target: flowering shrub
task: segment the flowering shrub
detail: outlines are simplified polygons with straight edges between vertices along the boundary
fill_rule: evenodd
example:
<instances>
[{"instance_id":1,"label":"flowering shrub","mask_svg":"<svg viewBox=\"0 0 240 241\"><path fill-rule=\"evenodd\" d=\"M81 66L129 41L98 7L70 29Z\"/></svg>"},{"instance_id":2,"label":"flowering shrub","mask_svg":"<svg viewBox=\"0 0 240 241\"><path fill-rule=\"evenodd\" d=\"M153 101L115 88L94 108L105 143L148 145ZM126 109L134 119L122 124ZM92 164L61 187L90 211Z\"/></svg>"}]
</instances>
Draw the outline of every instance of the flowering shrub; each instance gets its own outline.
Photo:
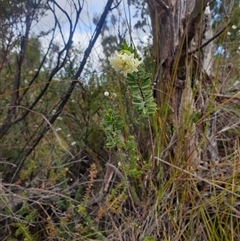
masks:
<instances>
[{"instance_id":1,"label":"flowering shrub","mask_svg":"<svg viewBox=\"0 0 240 241\"><path fill-rule=\"evenodd\" d=\"M115 56L109 59L110 64L116 71L124 74L125 78L124 82L127 86L131 95L132 106L137 112L139 114L139 118L144 118L147 122L149 133L149 137L151 145L151 167L154 168L154 151L153 138L151 126L151 119L154 115L156 113L157 107L153 97L153 90L151 74L147 73L143 66L141 66L142 61L137 57L138 55L135 48L123 41L120 52L115 51ZM118 111L108 107L108 110L105 114L102 124L107 138L106 145L109 148L116 148L129 155L129 163L123 165L125 174L135 178L142 174L142 170L139 169L138 164L139 157L137 147L137 143L134 136L127 135L128 131L124 125L125 121L121 116ZM120 167L122 163L119 161L118 166Z\"/></svg>"},{"instance_id":2,"label":"flowering shrub","mask_svg":"<svg viewBox=\"0 0 240 241\"><path fill-rule=\"evenodd\" d=\"M132 103L134 108L142 115L146 117L153 115L156 111L156 104L154 101L152 88L151 81L151 75L148 74L140 64L143 62L137 58L136 48L135 50L132 45L129 46L125 40L122 44L122 50L118 52L115 50L115 57L108 59L113 68L117 71L124 74L126 77L126 83L132 93L133 98Z\"/></svg>"}]
</instances>

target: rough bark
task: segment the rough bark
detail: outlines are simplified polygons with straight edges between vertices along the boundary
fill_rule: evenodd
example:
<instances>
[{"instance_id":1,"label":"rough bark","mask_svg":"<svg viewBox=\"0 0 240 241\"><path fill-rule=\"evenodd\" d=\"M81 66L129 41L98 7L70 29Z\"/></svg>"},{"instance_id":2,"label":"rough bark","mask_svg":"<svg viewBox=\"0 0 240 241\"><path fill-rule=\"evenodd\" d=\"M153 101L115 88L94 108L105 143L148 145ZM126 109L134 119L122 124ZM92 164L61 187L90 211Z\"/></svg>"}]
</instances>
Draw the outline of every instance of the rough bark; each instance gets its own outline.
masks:
<instances>
[{"instance_id":1,"label":"rough bark","mask_svg":"<svg viewBox=\"0 0 240 241\"><path fill-rule=\"evenodd\" d=\"M208 5L208 0L148 0L153 32L153 48L156 61L155 90L155 95L158 106L169 105L172 112L170 115L169 122L172 127L177 143L179 138L185 135L184 144L184 155L180 149L172 148L174 155L181 155L181 159L187 160L193 166L198 166L202 163L214 162L218 162L218 152L216 138L216 117L214 113L209 112L206 108L209 103L208 93L204 90L212 84L212 42L202 48L201 46L212 37L211 18L211 13ZM193 115L196 113L207 116L200 124L192 123L191 128L183 122L186 120L186 115ZM181 154L177 153L181 151Z\"/></svg>"}]
</instances>

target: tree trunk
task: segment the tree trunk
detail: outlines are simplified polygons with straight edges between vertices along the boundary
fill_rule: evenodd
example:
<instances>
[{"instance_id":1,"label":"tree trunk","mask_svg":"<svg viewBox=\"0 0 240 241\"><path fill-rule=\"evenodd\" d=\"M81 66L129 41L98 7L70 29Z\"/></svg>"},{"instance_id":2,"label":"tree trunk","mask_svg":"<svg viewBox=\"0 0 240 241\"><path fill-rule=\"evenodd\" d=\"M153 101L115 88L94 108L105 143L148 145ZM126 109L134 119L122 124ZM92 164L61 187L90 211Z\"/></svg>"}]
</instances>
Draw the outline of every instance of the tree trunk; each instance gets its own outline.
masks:
<instances>
[{"instance_id":1,"label":"tree trunk","mask_svg":"<svg viewBox=\"0 0 240 241\"><path fill-rule=\"evenodd\" d=\"M216 139L216 117L213 112L214 106L214 101L210 100L206 88L211 89L213 84L211 64L213 43L200 47L212 37L211 16L208 0L149 0L148 2L152 24L153 36L153 47L156 61L155 86L155 97L160 110L168 105L170 112L166 124L171 127L172 132L172 136L168 136L170 144L165 144L162 148L167 150L171 149L171 155L175 156L171 159L180 162L173 165L182 164L184 159L189 165L187 167L196 169L200 165L218 162L218 151ZM175 136L174 145L172 145L173 141L173 136Z\"/></svg>"}]
</instances>

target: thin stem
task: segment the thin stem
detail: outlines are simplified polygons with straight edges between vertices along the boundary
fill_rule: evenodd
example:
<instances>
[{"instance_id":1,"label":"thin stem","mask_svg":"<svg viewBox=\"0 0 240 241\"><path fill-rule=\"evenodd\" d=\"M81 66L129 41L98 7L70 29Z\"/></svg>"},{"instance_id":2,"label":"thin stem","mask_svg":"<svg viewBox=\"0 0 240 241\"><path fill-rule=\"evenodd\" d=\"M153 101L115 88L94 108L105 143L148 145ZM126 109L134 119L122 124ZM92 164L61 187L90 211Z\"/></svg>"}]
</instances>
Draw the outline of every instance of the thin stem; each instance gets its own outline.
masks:
<instances>
[{"instance_id":1,"label":"thin stem","mask_svg":"<svg viewBox=\"0 0 240 241\"><path fill-rule=\"evenodd\" d=\"M149 116L147 121L148 121L149 134L151 147L151 168L153 171L155 166L154 149L153 134L152 135L151 122Z\"/></svg>"},{"instance_id":2,"label":"thin stem","mask_svg":"<svg viewBox=\"0 0 240 241\"><path fill-rule=\"evenodd\" d=\"M155 166L154 153L155 155L154 151L154 147L153 136L151 126L151 122L149 116L147 120L148 123L149 135L151 147L151 170L153 170ZM137 84L138 85L141 95L141 96L144 102L145 102L145 97L143 92L142 89L140 82L140 77L138 73Z\"/></svg>"}]
</instances>

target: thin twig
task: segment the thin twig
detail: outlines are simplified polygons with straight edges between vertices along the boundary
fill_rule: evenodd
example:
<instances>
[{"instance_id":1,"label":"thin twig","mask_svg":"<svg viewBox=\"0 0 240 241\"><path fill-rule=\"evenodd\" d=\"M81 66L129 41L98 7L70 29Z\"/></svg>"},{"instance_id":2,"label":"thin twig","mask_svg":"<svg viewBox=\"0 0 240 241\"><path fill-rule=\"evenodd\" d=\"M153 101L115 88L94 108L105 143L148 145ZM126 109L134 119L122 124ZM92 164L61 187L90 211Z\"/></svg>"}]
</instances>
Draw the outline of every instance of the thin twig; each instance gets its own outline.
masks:
<instances>
[{"instance_id":1,"label":"thin twig","mask_svg":"<svg viewBox=\"0 0 240 241\"><path fill-rule=\"evenodd\" d=\"M219 98L227 99L234 100L240 100L240 97L235 96L237 95L232 96L232 95L219 94L215 94L213 95ZM240 93L238 93L239 94L240 96Z\"/></svg>"},{"instance_id":2,"label":"thin twig","mask_svg":"<svg viewBox=\"0 0 240 241\"><path fill-rule=\"evenodd\" d=\"M189 55L193 54L197 52L208 45L210 43L222 34L231 24L232 23L228 23L225 27L215 34L215 35L205 42L200 46L193 50L187 53Z\"/></svg>"}]
</instances>

